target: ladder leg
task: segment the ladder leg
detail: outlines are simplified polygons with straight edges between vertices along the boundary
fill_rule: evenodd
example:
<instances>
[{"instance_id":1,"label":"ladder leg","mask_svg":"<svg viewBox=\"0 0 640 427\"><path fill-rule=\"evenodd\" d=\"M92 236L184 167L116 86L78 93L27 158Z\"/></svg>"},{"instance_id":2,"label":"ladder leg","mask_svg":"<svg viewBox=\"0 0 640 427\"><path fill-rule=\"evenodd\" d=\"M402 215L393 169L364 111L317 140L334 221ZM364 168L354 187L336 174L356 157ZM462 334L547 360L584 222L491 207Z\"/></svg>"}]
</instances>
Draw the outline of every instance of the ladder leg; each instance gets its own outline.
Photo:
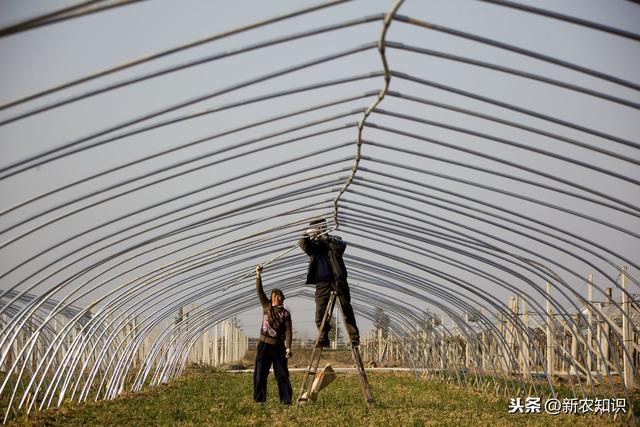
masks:
<instances>
[{"instance_id":1,"label":"ladder leg","mask_svg":"<svg viewBox=\"0 0 640 427\"><path fill-rule=\"evenodd\" d=\"M366 372L364 368L360 352L358 346L352 346L352 356L357 365L360 383L367 406L371 408L374 402L367 376Z\"/></svg>"},{"instance_id":2,"label":"ladder leg","mask_svg":"<svg viewBox=\"0 0 640 427\"><path fill-rule=\"evenodd\" d=\"M358 372L360 385L364 396L367 407L371 408L373 404L373 398L366 373L358 346L353 346L353 339L351 335L347 326L347 323L342 304L340 300L338 300L340 306L340 310L345 328L345 330L349 336L349 342L351 347L352 357L356 365Z\"/></svg>"},{"instance_id":3,"label":"ladder leg","mask_svg":"<svg viewBox=\"0 0 640 427\"><path fill-rule=\"evenodd\" d=\"M297 402L298 406L302 400L303 401L307 400L310 394L310 389L313 383L313 381L308 380L316 375L323 349L319 344L321 332L323 330L326 323L331 316L335 305L336 294L333 290L330 295L330 298L317 335L315 343L308 366L301 385ZM303 397L306 391L307 397Z\"/></svg>"}]
</instances>

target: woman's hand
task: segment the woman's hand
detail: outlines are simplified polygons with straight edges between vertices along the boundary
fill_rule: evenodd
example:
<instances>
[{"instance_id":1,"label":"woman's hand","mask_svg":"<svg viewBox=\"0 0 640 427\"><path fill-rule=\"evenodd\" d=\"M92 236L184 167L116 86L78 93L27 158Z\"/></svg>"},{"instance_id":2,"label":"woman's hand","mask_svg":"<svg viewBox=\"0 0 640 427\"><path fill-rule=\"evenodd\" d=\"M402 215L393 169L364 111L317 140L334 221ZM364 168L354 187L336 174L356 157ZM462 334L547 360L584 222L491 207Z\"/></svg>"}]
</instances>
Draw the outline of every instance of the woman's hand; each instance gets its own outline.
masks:
<instances>
[{"instance_id":1,"label":"woman's hand","mask_svg":"<svg viewBox=\"0 0 640 427\"><path fill-rule=\"evenodd\" d=\"M261 272L263 271L263 266L260 264L259 263L256 267L255 272L256 270L256 276L259 277L261 276Z\"/></svg>"}]
</instances>

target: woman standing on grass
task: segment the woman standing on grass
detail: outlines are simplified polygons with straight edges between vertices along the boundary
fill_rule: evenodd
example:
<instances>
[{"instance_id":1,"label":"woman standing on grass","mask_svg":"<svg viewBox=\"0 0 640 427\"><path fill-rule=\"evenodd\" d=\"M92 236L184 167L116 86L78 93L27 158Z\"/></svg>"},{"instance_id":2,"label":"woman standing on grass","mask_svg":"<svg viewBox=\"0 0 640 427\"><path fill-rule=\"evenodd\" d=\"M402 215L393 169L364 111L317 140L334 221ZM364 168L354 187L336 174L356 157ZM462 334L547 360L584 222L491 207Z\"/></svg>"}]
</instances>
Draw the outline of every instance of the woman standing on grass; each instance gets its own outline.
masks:
<instances>
[{"instance_id":1,"label":"woman standing on grass","mask_svg":"<svg viewBox=\"0 0 640 427\"><path fill-rule=\"evenodd\" d=\"M262 286L261 274L263 267L259 264L256 268L256 287L259 299L263 309L263 319L260 332L260 339L257 346L256 358L254 370L254 401L259 402L265 402L267 395L267 380L272 363L274 368L274 373L277 381L280 400L282 404L291 404L292 396L292 389L289 379L287 360L291 355L290 349L292 336L292 326L290 312L283 307L284 293L279 289L272 289L270 299L267 298Z\"/></svg>"}]
</instances>

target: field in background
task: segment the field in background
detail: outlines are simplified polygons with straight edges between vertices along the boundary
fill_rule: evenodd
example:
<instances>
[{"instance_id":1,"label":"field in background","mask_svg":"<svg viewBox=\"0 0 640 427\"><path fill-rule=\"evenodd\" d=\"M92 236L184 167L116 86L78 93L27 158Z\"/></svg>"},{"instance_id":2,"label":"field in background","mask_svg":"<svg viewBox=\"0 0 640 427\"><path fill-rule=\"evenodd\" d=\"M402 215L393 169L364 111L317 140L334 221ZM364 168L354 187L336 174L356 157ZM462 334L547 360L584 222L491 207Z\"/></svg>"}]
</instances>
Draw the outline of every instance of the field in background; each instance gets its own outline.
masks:
<instances>
[{"instance_id":1,"label":"field in background","mask_svg":"<svg viewBox=\"0 0 640 427\"><path fill-rule=\"evenodd\" d=\"M348 349L340 349L336 350L328 349L324 349L322 355L321 362L322 366L326 363L331 363L333 367L355 367L350 350ZM289 368L305 368L308 366L311 355L312 349L311 347L303 348L297 347L293 347L293 357L289 359L288 364ZM255 358L255 347L251 347L246 353L243 360L243 364L246 368L253 369Z\"/></svg>"},{"instance_id":2,"label":"field in background","mask_svg":"<svg viewBox=\"0 0 640 427\"><path fill-rule=\"evenodd\" d=\"M12 425L271 425L472 425L476 426L547 425L556 426L621 425L608 419L592 415L585 416L569 415L550 416L545 414L527 415L508 415L508 403L506 399L447 384L417 380L412 375L401 373L371 373L369 378L376 400L374 409L367 412L361 396L357 375L339 372L336 381L323 391L315 404L298 408L279 404L273 374L269 379L268 401L265 405L252 402L252 377L250 373L232 373L198 368L188 370L185 376L172 383L133 394L126 394L112 401L91 402L86 404L66 403L61 407L16 420ZM302 377L301 372L292 373L292 383L295 393Z\"/></svg>"}]
</instances>

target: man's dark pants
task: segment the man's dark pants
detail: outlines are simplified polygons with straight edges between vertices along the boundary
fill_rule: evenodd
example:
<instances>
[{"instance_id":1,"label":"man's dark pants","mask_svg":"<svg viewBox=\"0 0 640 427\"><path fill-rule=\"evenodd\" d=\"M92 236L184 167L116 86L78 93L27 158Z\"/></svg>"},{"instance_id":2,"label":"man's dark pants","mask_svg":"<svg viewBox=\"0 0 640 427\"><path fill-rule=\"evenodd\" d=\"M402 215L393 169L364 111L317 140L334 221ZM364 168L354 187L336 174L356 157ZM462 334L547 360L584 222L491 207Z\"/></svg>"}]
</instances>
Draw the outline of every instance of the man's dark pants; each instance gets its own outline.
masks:
<instances>
[{"instance_id":1,"label":"man's dark pants","mask_svg":"<svg viewBox=\"0 0 640 427\"><path fill-rule=\"evenodd\" d=\"M332 281L330 282L320 282L316 284L316 290L315 294L316 304L316 309L315 322L318 329L320 329L321 325L330 297L331 290L335 290L342 306L349 334L352 340L359 340L359 331L357 327L354 313L350 301L350 294L347 282L343 280L336 282ZM327 339L330 328L329 322L326 322L324 330L321 336L321 341Z\"/></svg>"},{"instance_id":2,"label":"man's dark pants","mask_svg":"<svg viewBox=\"0 0 640 427\"><path fill-rule=\"evenodd\" d=\"M287 362L284 343L274 345L259 341L257 347L256 358L254 370L254 399L257 403L266 401L267 395L267 380L270 368L273 363L275 377L277 381L280 400L281 403L290 404L292 399L292 388L290 384Z\"/></svg>"}]
</instances>

